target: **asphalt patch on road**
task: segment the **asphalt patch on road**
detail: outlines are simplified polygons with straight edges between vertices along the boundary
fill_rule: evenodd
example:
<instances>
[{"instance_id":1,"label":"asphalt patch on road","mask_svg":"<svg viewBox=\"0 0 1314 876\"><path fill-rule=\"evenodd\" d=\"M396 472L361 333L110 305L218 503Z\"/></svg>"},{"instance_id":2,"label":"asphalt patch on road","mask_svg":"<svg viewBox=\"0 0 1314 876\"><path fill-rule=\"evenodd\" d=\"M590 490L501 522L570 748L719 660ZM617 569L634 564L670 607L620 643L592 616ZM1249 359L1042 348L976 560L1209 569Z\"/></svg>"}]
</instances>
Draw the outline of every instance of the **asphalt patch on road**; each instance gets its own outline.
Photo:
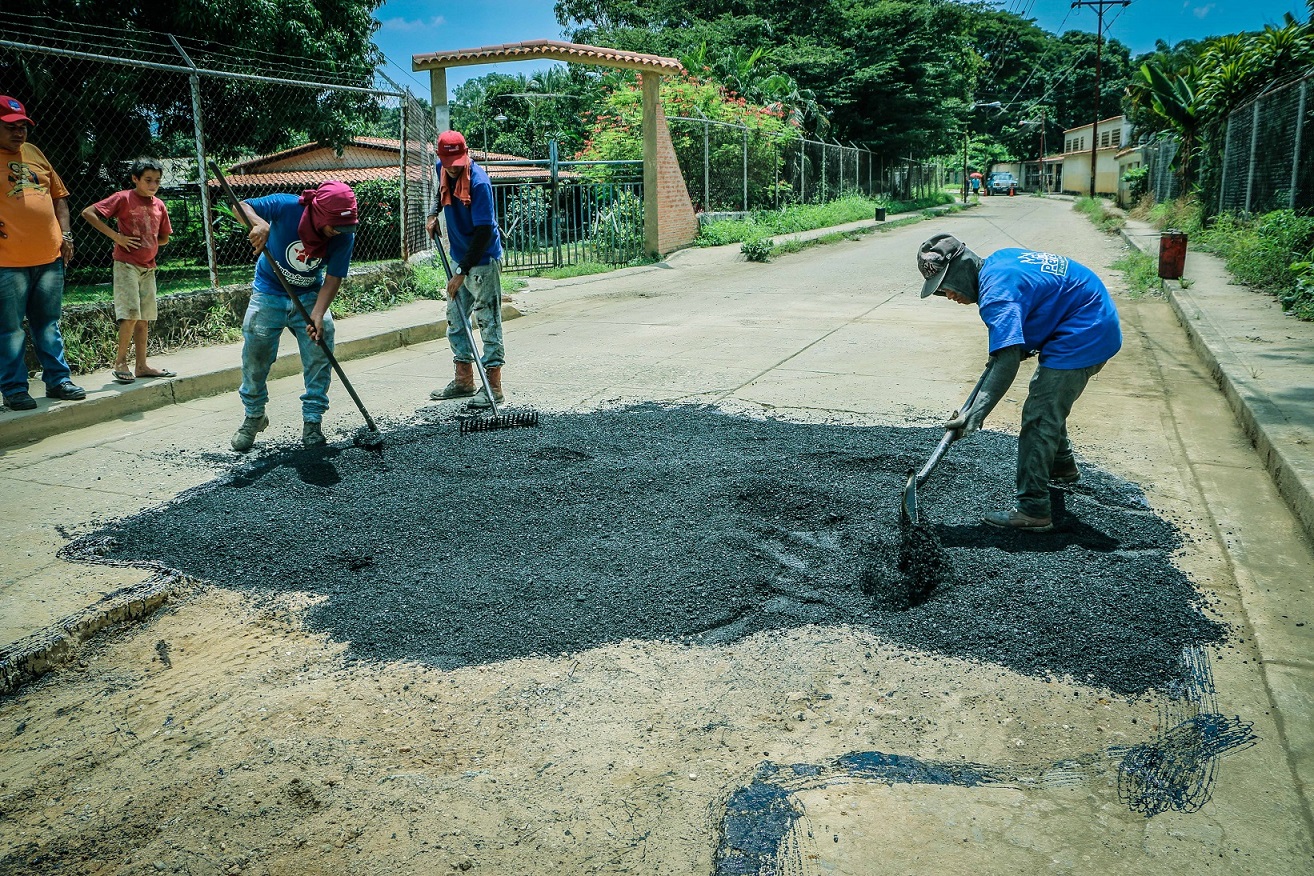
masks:
<instances>
[{"instance_id":1,"label":"asphalt patch on road","mask_svg":"<svg viewBox=\"0 0 1314 876\"><path fill-rule=\"evenodd\" d=\"M161 506L109 526L72 544L65 554L115 562L159 562L198 580L271 596L303 591L323 597L307 611L307 625L347 644L357 660L415 660L445 669L534 655L570 653L626 639L669 640L716 646L765 630L820 624L858 624L899 645L1003 666L1030 675L1058 676L1128 694L1167 689L1180 674L1183 647L1221 641L1226 628L1205 615L1203 597L1170 559L1183 542L1179 529L1150 510L1137 486L1085 466L1081 483L1056 497L1057 529L1046 534L1004 532L980 523L981 512L1012 507L1016 439L985 431L956 446L931 481L919 489L922 522L950 560L925 602L913 606L900 506L906 471L934 447L941 430L818 424L747 418L703 406L647 406L545 417L540 428L462 435L448 418L390 429L382 453L346 446L272 453Z\"/></svg>"}]
</instances>

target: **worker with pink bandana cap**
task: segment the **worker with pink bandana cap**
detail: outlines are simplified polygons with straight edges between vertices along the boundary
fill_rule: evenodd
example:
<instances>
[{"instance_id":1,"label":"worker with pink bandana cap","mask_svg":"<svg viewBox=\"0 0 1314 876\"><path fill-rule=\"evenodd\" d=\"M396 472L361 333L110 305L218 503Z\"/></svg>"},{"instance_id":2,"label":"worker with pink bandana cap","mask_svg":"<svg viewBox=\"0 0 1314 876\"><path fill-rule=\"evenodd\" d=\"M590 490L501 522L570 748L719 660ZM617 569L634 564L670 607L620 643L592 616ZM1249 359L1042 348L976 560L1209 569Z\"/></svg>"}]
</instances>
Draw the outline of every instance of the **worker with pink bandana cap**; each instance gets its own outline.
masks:
<instances>
[{"instance_id":1,"label":"worker with pink bandana cap","mask_svg":"<svg viewBox=\"0 0 1314 876\"><path fill-rule=\"evenodd\" d=\"M330 306L348 273L358 221L358 205L353 190L343 182L327 181L298 195L279 193L241 202L251 224L249 239L257 253L263 246L273 258L276 268L266 259L258 259L251 298L243 323L242 383L239 392L245 411L245 420L231 440L233 450L244 453L252 448L256 434L270 425L265 410L268 398L267 377L276 358L282 332L289 329L298 341L306 392L301 396L303 419L302 442L307 448L325 445L321 419L327 410L331 365L317 342L322 339L331 352L334 332ZM312 320L307 324L289 297L275 269L297 294Z\"/></svg>"}]
</instances>

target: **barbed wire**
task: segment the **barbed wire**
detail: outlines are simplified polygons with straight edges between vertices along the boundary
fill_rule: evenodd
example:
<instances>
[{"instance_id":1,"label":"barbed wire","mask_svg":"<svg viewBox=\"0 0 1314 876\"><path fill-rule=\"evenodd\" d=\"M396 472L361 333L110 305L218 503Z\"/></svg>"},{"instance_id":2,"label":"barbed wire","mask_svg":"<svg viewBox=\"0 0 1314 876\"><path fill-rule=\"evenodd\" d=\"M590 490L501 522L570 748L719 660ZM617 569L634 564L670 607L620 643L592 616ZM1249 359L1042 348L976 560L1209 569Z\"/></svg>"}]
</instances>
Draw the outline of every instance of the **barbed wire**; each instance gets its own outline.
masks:
<instances>
[{"instance_id":1,"label":"barbed wire","mask_svg":"<svg viewBox=\"0 0 1314 876\"><path fill-rule=\"evenodd\" d=\"M33 45L38 48L107 56L123 61L172 66L189 66L173 47L168 34L139 28L114 28L83 22L46 22L8 12L0 12L0 26L11 38L10 42ZM358 86L373 75L373 68L363 66L356 71L326 69L323 61L284 53L230 45L188 37L175 37L194 64L221 72L272 76L340 86Z\"/></svg>"}]
</instances>

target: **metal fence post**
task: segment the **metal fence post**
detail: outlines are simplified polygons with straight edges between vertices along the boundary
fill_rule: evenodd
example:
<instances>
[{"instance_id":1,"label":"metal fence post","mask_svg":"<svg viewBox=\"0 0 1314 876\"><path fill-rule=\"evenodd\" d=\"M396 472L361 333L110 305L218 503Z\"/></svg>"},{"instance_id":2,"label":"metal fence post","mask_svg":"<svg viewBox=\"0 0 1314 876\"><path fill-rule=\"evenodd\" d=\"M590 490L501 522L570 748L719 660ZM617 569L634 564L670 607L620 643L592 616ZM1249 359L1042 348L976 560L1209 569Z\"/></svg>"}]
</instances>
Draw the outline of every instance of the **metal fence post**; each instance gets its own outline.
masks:
<instances>
[{"instance_id":1,"label":"metal fence post","mask_svg":"<svg viewBox=\"0 0 1314 876\"><path fill-rule=\"evenodd\" d=\"M193 112L193 125L198 168L197 178L211 287L217 289L219 285L217 267L217 254L214 238L208 192L208 177L207 158L204 146L202 107L198 75L194 64L173 35L169 33L169 38L192 72L188 76Z\"/></svg>"},{"instance_id":2,"label":"metal fence post","mask_svg":"<svg viewBox=\"0 0 1314 876\"><path fill-rule=\"evenodd\" d=\"M1255 162L1259 124L1259 115L1261 99L1256 99L1252 115L1252 124L1248 174L1245 205L1245 213L1251 213L1255 169Z\"/></svg>"},{"instance_id":3,"label":"metal fence post","mask_svg":"<svg viewBox=\"0 0 1314 876\"><path fill-rule=\"evenodd\" d=\"M404 97L399 102L399 158L400 162L399 189L399 224L400 252L404 263L410 256L407 233L409 215L407 191L408 137L408 128L407 121L408 117L406 101Z\"/></svg>"},{"instance_id":4,"label":"metal fence post","mask_svg":"<svg viewBox=\"0 0 1314 876\"><path fill-rule=\"evenodd\" d=\"M743 133L743 211L747 213L749 209L748 198L748 128L744 126Z\"/></svg>"},{"instance_id":5,"label":"metal fence post","mask_svg":"<svg viewBox=\"0 0 1314 876\"><path fill-rule=\"evenodd\" d=\"M710 125L705 119L703 124L704 132L704 148L703 152L704 164L704 208L707 212L712 210L710 192Z\"/></svg>"},{"instance_id":6,"label":"metal fence post","mask_svg":"<svg viewBox=\"0 0 1314 876\"><path fill-rule=\"evenodd\" d=\"M806 196L805 149L806 139L800 136L799 145L800 192L799 190L800 203L807 203Z\"/></svg>"},{"instance_id":7,"label":"metal fence post","mask_svg":"<svg viewBox=\"0 0 1314 876\"><path fill-rule=\"evenodd\" d=\"M554 138L549 141L549 154L551 185L551 199L552 233L554 253L554 267L562 267L561 251L560 219L558 210L559 160L558 141ZM656 197L655 191L650 195L645 191L645 197Z\"/></svg>"},{"instance_id":8,"label":"metal fence post","mask_svg":"<svg viewBox=\"0 0 1314 876\"><path fill-rule=\"evenodd\" d=\"M826 199L827 182L826 169L826 161L827 145L823 139L820 141L822 158L821 177L821 193L820 199L823 204Z\"/></svg>"},{"instance_id":9,"label":"metal fence post","mask_svg":"<svg viewBox=\"0 0 1314 876\"><path fill-rule=\"evenodd\" d=\"M1299 171L1301 155L1301 149L1307 93L1308 79L1301 81L1296 119L1292 161L1291 178L1289 189L1288 207L1293 210L1297 207L1297 200L1299 181Z\"/></svg>"}]
</instances>

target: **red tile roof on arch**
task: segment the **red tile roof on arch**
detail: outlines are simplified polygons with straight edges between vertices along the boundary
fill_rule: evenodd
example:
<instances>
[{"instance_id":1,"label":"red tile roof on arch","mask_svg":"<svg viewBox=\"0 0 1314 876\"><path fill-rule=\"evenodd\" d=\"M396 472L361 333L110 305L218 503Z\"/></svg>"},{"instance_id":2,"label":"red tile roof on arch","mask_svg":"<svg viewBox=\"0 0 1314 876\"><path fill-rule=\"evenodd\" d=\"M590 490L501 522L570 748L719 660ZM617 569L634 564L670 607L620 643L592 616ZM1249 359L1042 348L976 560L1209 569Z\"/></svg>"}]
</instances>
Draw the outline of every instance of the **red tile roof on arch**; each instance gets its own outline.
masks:
<instances>
[{"instance_id":1,"label":"red tile roof on arch","mask_svg":"<svg viewBox=\"0 0 1314 876\"><path fill-rule=\"evenodd\" d=\"M616 49L579 44L556 40L531 40L522 42L412 55L412 71L419 71L428 69L543 58L574 63L617 67L664 74L676 74L684 72L683 66L677 59Z\"/></svg>"}]
</instances>

